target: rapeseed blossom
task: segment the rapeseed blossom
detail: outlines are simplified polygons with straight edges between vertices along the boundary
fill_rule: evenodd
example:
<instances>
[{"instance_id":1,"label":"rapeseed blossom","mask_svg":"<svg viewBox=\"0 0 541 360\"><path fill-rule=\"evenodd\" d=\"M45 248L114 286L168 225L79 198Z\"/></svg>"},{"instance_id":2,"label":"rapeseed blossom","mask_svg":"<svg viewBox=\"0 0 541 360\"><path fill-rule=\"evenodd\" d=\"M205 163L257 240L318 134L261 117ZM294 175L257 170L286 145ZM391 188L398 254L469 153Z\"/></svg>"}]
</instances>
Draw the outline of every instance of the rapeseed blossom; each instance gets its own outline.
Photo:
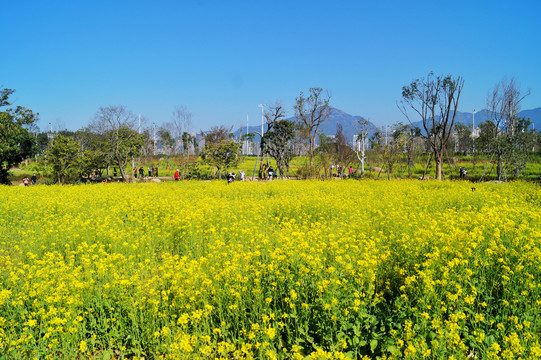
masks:
<instances>
[{"instance_id":1,"label":"rapeseed blossom","mask_svg":"<svg viewBox=\"0 0 541 360\"><path fill-rule=\"evenodd\" d=\"M541 357L541 190L537 185L519 182L506 184L477 184L474 192L466 182L291 181L266 183L183 182L158 184L108 184L72 186L3 187L0 198L0 353L9 358L82 358L107 357L179 359L192 358L330 359L479 358L535 359Z\"/></svg>"}]
</instances>

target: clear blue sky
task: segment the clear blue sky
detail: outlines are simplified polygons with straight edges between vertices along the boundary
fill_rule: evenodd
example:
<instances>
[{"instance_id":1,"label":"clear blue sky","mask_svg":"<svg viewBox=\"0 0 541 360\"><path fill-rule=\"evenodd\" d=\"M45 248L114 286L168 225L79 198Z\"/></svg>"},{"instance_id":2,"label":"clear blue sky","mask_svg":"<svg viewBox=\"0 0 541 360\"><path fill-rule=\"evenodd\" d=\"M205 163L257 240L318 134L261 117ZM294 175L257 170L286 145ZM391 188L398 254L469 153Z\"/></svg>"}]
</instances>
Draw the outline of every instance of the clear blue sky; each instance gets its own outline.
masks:
<instances>
[{"instance_id":1,"label":"clear blue sky","mask_svg":"<svg viewBox=\"0 0 541 360\"><path fill-rule=\"evenodd\" d=\"M433 70L437 74L462 75L466 81L459 110L468 112L484 108L487 92L504 77L515 77L524 89L531 88L531 95L524 100L522 109L541 107L541 2L536 0L448 1L293 1L214 1L208 0L158 1L54 1L3 1L0 10L0 28L2 51L0 58L0 86L16 89L15 98L18 103L40 113L39 127L46 129L49 123L75 130L88 124L100 106L121 105L157 124L169 121L174 107L184 104L193 114L192 130L207 129L214 125L234 125L236 129L249 115L250 125L261 122L259 103L271 104L280 100L292 116L295 99L301 90L306 93L310 87L321 87L332 92L332 105L352 115L363 115L379 126L405 120L396 107L403 86Z\"/></svg>"}]
</instances>

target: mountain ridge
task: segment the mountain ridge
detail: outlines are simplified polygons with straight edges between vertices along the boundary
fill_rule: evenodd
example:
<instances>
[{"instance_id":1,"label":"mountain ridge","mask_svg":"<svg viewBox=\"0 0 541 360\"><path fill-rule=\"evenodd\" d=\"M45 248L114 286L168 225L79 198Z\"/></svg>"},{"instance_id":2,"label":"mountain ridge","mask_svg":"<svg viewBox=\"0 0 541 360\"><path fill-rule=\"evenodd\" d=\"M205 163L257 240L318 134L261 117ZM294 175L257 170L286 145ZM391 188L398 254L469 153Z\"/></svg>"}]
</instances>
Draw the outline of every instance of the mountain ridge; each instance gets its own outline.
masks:
<instances>
[{"instance_id":1,"label":"mountain ridge","mask_svg":"<svg viewBox=\"0 0 541 360\"><path fill-rule=\"evenodd\" d=\"M358 134L357 126L359 119L367 119L360 115L351 115L339 109L332 107L329 118L320 126L319 132L331 136L335 135L337 130L338 124L342 125L342 130L344 135L350 144L353 140L353 136ZM457 111L455 122L467 125L471 125L474 120L477 128L482 122L487 121L489 117L489 113L487 109L483 109L475 113L475 120L472 112L463 112ZM519 117L524 117L530 119L535 129L541 129L541 106L533 109L522 110L518 114ZM252 133L256 134L254 140L259 141L260 136L255 133L261 133L261 125L248 126L248 133ZM382 129L386 126L379 126L369 121L369 137L377 131ZM237 137L241 135L242 128L242 134L246 134L246 127L237 129L233 134ZM416 121L411 125L418 126L422 129L422 121ZM292 121L296 118L293 116L286 119ZM407 119L403 119L403 123L408 124ZM265 123L264 127L266 132L268 127Z\"/></svg>"}]
</instances>

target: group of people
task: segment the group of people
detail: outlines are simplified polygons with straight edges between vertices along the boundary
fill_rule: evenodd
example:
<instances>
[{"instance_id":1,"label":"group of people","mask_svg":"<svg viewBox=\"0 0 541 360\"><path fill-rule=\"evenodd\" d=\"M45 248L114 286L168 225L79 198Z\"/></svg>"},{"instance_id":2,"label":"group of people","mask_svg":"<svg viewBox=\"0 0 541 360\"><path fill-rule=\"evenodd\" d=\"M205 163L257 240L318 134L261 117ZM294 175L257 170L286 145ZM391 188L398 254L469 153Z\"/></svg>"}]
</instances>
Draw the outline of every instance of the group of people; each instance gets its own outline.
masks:
<instances>
[{"instance_id":1,"label":"group of people","mask_svg":"<svg viewBox=\"0 0 541 360\"><path fill-rule=\"evenodd\" d=\"M233 182L234 180L235 182L236 176L238 174L232 173L234 172L229 172L227 176L227 180L228 184ZM245 174L243 170L240 170L239 173L239 177L240 181L244 181L245 179Z\"/></svg>"},{"instance_id":2,"label":"group of people","mask_svg":"<svg viewBox=\"0 0 541 360\"><path fill-rule=\"evenodd\" d=\"M35 173L34 173L30 180L26 176L23 180L24 187L25 186L29 186L30 184L35 185L37 182L37 177Z\"/></svg>"},{"instance_id":3,"label":"group of people","mask_svg":"<svg viewBox=\"0 0 541 360\"><path fill-rule=\"evenodd\" d=\"M142 165L138 170L137 167L135 167L133 168L134 176L136 179L138 177L138 173L140 178L145 178L145 173L144 168ZM158 166L154 166L153 168L149 167L148 168L148 177L153 177L151 176L157 177L158 175Z\"/></svg>"},{"instance_id":4,"label":"group of people","mask_svg":"<svg viewBox=\"0 0 541 360\"><path fill-rule=\"evenodd\" d=\"M273 169L272 165L266 164L265 162L261 162L259 170L259 178L265 180L271 180L276 179L278 175L277 170Z\"/></svg>"}]
</instances>

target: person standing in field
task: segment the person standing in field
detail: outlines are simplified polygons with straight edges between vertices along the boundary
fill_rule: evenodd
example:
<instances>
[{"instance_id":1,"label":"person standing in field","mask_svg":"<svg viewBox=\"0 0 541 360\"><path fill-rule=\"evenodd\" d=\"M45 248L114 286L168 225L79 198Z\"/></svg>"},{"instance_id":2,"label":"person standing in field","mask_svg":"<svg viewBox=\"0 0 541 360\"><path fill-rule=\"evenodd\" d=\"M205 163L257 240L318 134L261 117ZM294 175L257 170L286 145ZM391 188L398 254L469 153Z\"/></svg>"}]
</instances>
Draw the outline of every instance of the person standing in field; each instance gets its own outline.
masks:
<instances>
[{"instance_id":1,"label":"person standing in field","mask_svg":"<svg viewBox=\"0 0 541 360\"><path fill-rule=\"evenodd\" d=\"M148 177L151 177L152 171L151 173L151 168L149 165L148 170Z\"/></svg>"},{"instance_id":2,"label":"person standing in field","mask_svg":"<svg viewBox=\"0 0 541 360\"><path fill-rule=\"evenodd\" d=\"M135 166L133 169L134 173L134 177L137 178L137 169Z\"/></svg>"},{"instance_id":3,"label":"person standing in field","mask_svg":"<svg viewBox=\"0 0 541 360\"><path fill-rule=\"evenodd\" d=\"M240 170L239 172L240 176L240 180L243 181L245 180L245 174L243 170Z\"/></svg>"},{"instance_id":4,"label":"person standing in field","mask_svg":"<svg viewBox=\"0 0 541 360\"><path fill-rule=\"evenodd\" d=\"M139 170L140 177L143 178L144 178L144 169L142 165Z\"/></svg>"},{"instance_id":5,"label":"person standing in field","mask_svg":"<svg viewBox=\"0 0 541 360\"><path fill-rule=\"evenodd\" d=\"M26 176L23 180L23 182L24 186L28 186L29 184L29 180Z\"/></svg>"},{"instance_id":6,"label":"person standing in field","mask_svg":"<svg viewBox=\"0 0 541 360\"><path fill-rule=\"evenodd\" d=\"M176 169L176 172L174 174L174 180L177 181L179 180L179 169Z\"/></svg>"},{"instance_id":7,"label":"person standing in field","mask_svg":"<svg viewBox=\"0 0 541 360\"><path fill-rule=\"evenodd\" d=\"M35 185L37 182L37 178L35 172L31 178L32 185Z\"/></svg>"}]
</instances>

